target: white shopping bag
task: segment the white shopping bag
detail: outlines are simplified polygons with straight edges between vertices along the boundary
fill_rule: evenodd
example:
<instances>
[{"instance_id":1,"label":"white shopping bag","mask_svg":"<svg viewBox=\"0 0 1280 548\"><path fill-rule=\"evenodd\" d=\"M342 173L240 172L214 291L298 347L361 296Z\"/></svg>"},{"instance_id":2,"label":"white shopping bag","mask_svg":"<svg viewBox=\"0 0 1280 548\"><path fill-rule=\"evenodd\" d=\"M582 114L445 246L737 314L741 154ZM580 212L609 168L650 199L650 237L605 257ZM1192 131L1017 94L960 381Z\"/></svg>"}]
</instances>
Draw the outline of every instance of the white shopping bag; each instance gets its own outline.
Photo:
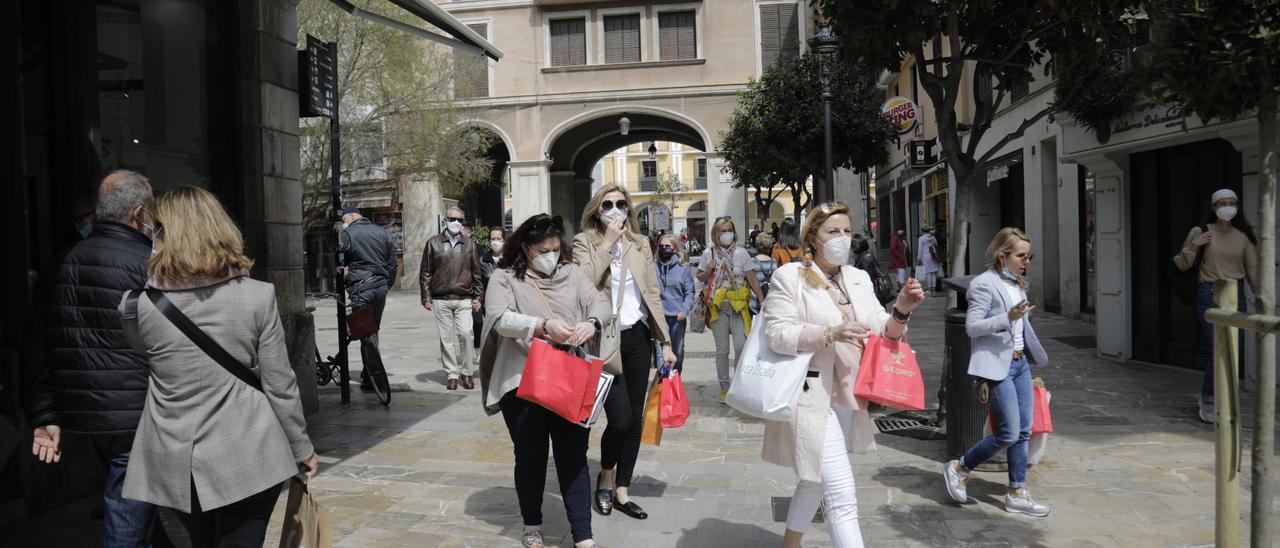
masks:
<instances>
[{"instance_id":1,"label":"white shopping bag","mask_svg":"<svg viewBox=\"0 0 1280 548\"><path fill-rule=\"evenodd\" d=\"M788 422L793 420L813 352L803 352L794 356L775 353L770 349L765 331L766 322L762 313L754 322L738 361L735 373L727 395L726 404L747 415L768 420Z\"/></svg>"},{"instance_id":2,"label":"white shopping bag","mask_svg":"<svg viewBox=\"0 0 1280 548\"><path fill-rule=\"evenodd\" d=\"M600 377L597 388L593 410L589 418L577 424L585 428L590 428L597 422L606 399L614 379L614 375L606 372L601 371Z\"/></svg>"}]
</instances>

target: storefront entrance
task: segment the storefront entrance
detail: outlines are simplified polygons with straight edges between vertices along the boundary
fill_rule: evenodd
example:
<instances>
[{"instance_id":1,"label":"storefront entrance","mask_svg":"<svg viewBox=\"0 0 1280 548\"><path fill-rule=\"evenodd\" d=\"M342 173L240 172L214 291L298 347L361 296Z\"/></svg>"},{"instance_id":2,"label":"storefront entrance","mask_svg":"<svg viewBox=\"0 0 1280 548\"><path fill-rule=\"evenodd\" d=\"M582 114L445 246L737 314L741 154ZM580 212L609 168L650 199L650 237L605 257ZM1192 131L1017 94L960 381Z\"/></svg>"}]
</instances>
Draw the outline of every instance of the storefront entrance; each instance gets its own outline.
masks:
<instances>
[{"instance_id":1,"label":"storefront entrance","mask_svg":"<svg viewBox=\"0 0 1280 548\"><path fill-rule=\"evenodd\" d=\"M1217 189L1230 188L1241 194L1241 155L1227 141L1216 139L1130 155L1131 177L1130 193L1131 215L1133 354L1135 360L1196 368L1196 353L1207 351L1192 306L1184 304L1172 295L1171 277L1173 272L1172 257L1181 247L1191 227L1204 222L1208 214L1208 197Z\"/></svg>"}]
</instances>

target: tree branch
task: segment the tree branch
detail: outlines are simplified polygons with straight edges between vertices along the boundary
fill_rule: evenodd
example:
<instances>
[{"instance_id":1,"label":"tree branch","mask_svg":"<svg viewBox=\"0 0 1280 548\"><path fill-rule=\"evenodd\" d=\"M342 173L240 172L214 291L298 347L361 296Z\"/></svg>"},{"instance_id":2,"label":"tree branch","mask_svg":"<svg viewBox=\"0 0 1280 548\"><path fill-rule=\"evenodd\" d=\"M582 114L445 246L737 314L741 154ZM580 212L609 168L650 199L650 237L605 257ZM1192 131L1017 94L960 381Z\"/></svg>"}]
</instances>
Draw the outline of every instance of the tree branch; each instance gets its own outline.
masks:
<instances>
[{"instance_id":1,"label":"tree branch","mask_svg":"<svg viewBox=\"0 0 1280 548\"><path fill-rule=\"evenodd\" d=\"M1021 137L1025 131L1034 125L1041 119L1053 112L1053 106L1048 106L1032 116L1027 118L1013 131L1009 133L994 145L975 162L976 168L980 169L996 154L1005 146L1011 142Z\"/></svg>"}]
</instances>

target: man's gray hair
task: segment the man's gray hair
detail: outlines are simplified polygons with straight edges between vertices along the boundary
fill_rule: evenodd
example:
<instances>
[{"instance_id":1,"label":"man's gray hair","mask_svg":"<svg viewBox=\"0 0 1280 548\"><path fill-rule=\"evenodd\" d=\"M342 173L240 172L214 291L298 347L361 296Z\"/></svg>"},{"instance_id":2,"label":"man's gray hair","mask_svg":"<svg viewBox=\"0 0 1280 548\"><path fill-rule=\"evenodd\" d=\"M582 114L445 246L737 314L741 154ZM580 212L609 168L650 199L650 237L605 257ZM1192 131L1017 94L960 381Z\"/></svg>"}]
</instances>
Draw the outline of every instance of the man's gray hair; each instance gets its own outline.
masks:
<instances>
[{"instance_id":1,"label":"man's gray hair","mask_svg":"<svg viewBox=\"0 0 1280 548\"><path fill-rule=\"evenodd\" d=\"M148 178L136 172L130 170L120 169L112 172L105 177L99 188L95 213L96 221L101 222L106 221L127 224L133 211L137 206L146 204L152 197L152 187Z\"/></svg>"}]
</instances>

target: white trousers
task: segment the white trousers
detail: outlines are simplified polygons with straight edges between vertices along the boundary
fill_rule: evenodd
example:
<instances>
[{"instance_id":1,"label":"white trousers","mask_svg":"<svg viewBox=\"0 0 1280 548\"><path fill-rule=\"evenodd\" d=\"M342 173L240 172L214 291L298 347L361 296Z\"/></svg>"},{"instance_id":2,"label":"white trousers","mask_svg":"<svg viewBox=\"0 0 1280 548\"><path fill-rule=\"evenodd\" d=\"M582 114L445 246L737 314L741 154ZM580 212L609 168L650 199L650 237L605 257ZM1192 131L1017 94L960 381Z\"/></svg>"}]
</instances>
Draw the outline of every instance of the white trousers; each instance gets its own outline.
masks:
<instances>
[{"instance_id":1,"label":"white trousers","mask_svg":"<svg viewBox=\"0 0 1280 548\"><path fill-rule=\"evenodd\" d=\"M899 287L903 286L907 280L907 268L897 268L897 278Z\"/></svg>"},{"instance_id":2,"label":"white trousers","mask_svg":"<svg viewBox=\"0 0 1280 548\"><path fill-rule=\"evenodd\" d=\"M832 543L835 548L862 548L863 542L859 522L854 478L845 441L851 425L853 410L832 405L828 413L822 460L820 470L821 483L801 481L797 485L789 510L786 528L801 533L806 532L819 506L820 500L825 500L825 521L829 524Z\"/></svg>"},{"instance_id":3,"label":"white trousers","mask_svg":"<svg viewBox=\"0 0 1280 548\"><path fill-rule=\"evenodd\" d=\"M449 300L440 299L434 301L433 309L440 337L441 361L448 378L456 380L461 376L473 376L475 367L473 353L473 325L471 299Z\"/></svg>"}]
</instances>

